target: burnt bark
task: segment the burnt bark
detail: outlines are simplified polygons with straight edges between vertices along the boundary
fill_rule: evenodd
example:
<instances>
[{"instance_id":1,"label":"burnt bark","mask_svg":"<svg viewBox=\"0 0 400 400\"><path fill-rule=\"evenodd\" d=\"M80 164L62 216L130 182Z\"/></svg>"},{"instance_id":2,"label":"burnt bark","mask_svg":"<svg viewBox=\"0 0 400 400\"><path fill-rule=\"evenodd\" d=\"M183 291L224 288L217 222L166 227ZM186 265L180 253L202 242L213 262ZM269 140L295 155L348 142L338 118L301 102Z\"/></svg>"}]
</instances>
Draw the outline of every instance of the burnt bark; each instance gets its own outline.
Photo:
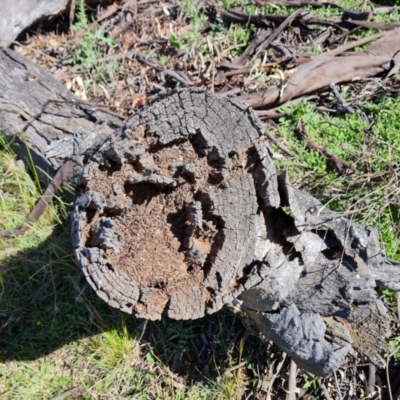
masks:
<instances>
[{"instance_id":1,"label":"burnt bark","mask_svg":"<svg viewBox=\"0 0 400 400\"><path fill-rule=\"evenodd\" d=\"M285 175L276 172L264 134L263 126L249 106L231 99L221 98L197 89L177 91L169 97L144 108L114 131L120 121L108 113L93 109L88 103L81 102L48 74L10 50L2 50L0 54L1 118L2 130L14 144L21 158L29 160L28 149L45 180L64 160L71 159L82 166L71 220L73 245L76 257L90 285L110 305L143 318L158 319L165 315L177 319L200 318L231 304L241 309L263 333L290 355L301 368L319 375L328 375L342 364L348 354L362 354L379 366L383 366L383 354L387 351L385 339L389 329L386 311L375 290L376 285L400 290L400 267L382 256L376 229L362 226L328 210L318 200L293 188Z\"/></svg>"}]
</instances>

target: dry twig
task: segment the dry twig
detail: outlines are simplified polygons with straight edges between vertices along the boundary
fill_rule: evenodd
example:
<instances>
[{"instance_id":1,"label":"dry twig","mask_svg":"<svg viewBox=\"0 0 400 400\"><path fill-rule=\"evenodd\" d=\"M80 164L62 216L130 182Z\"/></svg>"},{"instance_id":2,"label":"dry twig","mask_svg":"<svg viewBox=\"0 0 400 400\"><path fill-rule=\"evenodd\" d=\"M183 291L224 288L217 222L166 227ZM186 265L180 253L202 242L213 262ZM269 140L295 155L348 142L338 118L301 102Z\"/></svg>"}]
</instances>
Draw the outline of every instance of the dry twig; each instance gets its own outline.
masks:
<instances>
[{"instance_id":1,"label":"dry twig","mask_svg":"<svg viewBox=\"0 0 400 400\"><path fill-rule=\"evenodd\" d=\"M328 390L323 382L319 381L317 381L317 383L321 391L323 396L324 396L325 400L332 400L331 396L330 395Z\"/></svg>"},{"instance_id":2,"label":"dry twig","mask_svg":"<svg viewBox=\"0 0 400 400\"><path fill-rule=\"evenodd\" d=\"M321 155L327 160L328 164L335 168L339 174L344 174L349 167L349 166L346 162L335 155L330 153L323 147L318 145L309 138L307 133L300 119L297 126L297 133L301 139L305 141L308 149L316 151Z\"/></svg>"},{"instance_id":3,"label":"dry twig","mask_svg":"<svg viewBox=\"0 0 400 400\"><path fill-rule=\"evenodd\" d=\"M333 83L332 82L329 86L336 98L340 103L344 109L347 113L354 114L355 112L355 110L347 104L346 100L343 98L338 89L337 85L336 85Z\"/></svg>"},{"instance_id":4,"label":"dry twig","mask_svg":"<svg viewBox=\"0 0 400 400\"><path fill-rule=\"evenodd\" d=\"M370 395L375 391L376 377L376 366L372 363L369 364L368 375L368 383L367 387L368 391L368 395Z\"/></svg>"},{"instance_id":5,"label":"dry twig","mask_svg":"<svg viewBox=\"0 0 400 400\"><path fill-rule=\"evenodd\" d=\"M286 353L282 353L282 355L278 364L276 368L276 372L275 373L271 379L269 385L266 396L266 399L269 400L271 399L271 394L273 386L275 380L279 374L283 366L287 355Z\"/></svg>"},{"instance_id":6,"label":"dry twig","mask_svg":"<svg viewBox=\"0 0 400 400\"><path fill-rule=\"evenodd\" d=\"M283 104L292 99L318 90L327 87L333 80L337 83L346 82L356 79L361 79L377 75L386 71L393 59L395 54L400 50L400 28L387 33L378 41L366 49L353 55L345 57L334 57L330 55L322 54L316 57L311 61L301 66L291 75L283 92L277 87L241 96L238 99L247 103L254 108L260 108L273 105L276 106Z\"/></svg>"},{"instance_id":7,"label":"dry twig","mask_svg":"<svg viewBox=\"0 0 400 400\"><path fill-rule=\"evenodd\" d=\"M386 360L386 370L387 384L390 400L394 400L392 391L391 386L390 379L389 366L390 358L400 351L400 346L398 346L393 352L389 354ZM397 400L396 398L395 400Z\"/></svg>"}]
</instances>

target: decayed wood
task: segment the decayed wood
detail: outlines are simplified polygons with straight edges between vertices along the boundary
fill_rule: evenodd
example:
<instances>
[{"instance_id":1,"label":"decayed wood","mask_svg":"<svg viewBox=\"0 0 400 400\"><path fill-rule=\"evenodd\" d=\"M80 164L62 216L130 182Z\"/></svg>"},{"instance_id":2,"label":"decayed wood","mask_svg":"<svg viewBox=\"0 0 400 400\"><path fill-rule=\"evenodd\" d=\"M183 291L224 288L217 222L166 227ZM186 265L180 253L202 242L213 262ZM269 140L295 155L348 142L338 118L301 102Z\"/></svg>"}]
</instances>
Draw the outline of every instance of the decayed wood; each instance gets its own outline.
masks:
<instances>
[{"instance_id":1,"label":"decayed wood","mask_svg":"<svg viewBox=\"0 0 400 400\"><path fill-rule=\"evenodd\" d=\"M95 156L95 160L84 167L81 189L85 191L77 200L73 217L73 236L77 256L90 283L101 296L112 305L146 318L157 319L164 313L173 318L186 319L202 317L206 312L217 311L243 289L235 283L243 274L243 267L250 265L258 244L257 235L260 226L256 192L258 186L264 203L278 207L277 188L267 192L267 187L277 185L274 167L265 143L259 139L262 134L262 125L247 106L200 91L184 91L134 115L113 138L106 142ZM129 229L140 229L139 225L132 225L130 207L141 201L150 202L153 197L153 202L163 202L170 210L162 223L167 224L166 230L149 216L149 230L155 224L154 234L165 235L170 228L176 228L174 234L178 239L177 250L182 253L182 257L172 252L170 265L148 265L146 269L151 272L146 285L141 285L134 266L121 272L118 262L125 263L127 258L132 258L139 244L133 246L132 251L120 260L114 255L116 266L105 256L110 248L116 253L124 253L120 240L123 230L129 236ZM270 171L254 170L255 178L247 170L248 152L257 153L262 163L271 167ZM109 172L100 170L107 166L112 169L117 168L119 176L114 180ZM137 189L150 195L140 201L134 197ZM145 213L153 213L157 219L163 219L163 212L158 213L150 208ZM96 241L97 245L87 245L86 233ZM176 288L166 295L163 289L174 284ZM171 268L170 276L157 270ZM182 220L169 223L169 217L179 219L179 212ZM168 262L167 246L162 261ZM164 198L169 196L174 200L170 203ZM96 210L94 218L89 210ZM127 291L126 285L135 289ZM112 202L113 208L106 203Z\"/></svg>"},{"instance_id":2,"label":"decayed wood","mask_svg":"<svg viewBox=\"0 0 400 400\"><path fill-rule=\"evenodd\" d=\"M279 232L276 211L266 219L267 231L265 265L257 273L264 277L261 282L239 296L241 304L262 332L272 339L294 359L299 366L316 374L325 375L342 363L346 355L354 350L364 355L379 366L384 367L383 355L387 350L386 344L382 339L390 327L386 312L375 291L376 286L395 288L398 284L377 281L376 276L386 271L394 272L395 267L382 256L375 229L362 226L328 210L314 198L294 189L282 175L280 183L283 204L289 208L294 220L285 219L284 229ZM310 353L313 361L310 366Z\"/></svg>"},{"instance_id":3,"label":"decayed wood","mask_svg":"<svg viewBox=\"0 0 400 400\"><path fill-rule=\"evenodd\" d=\"M397 268L382 256L376 229L364 227L330 211L314 198L293 188L282 174L278 176L265 141L261 124L251 109L241 103L197 90L181 91L139 112L103 144L92 160L84 167L72 216L72 236L76 256L89 283L107 303L124 311L144 318L157 319L164 315L178 319L200 318L232 302L243 310L265 335L273 340L304 369L319 375L328 375L342 364L348 354L360 353L378 365L383 366L383 355L387 349L384 339L389 328L386 312L375 291L376 285L398 289L400 278Z\"/></svg>"},{"instance_id":4,"label":"decayed wood","mask_svg":"<svg viewBox=\"0 0 400 400\"><path fill-rule=\"evenodd\" d=\"M89 283L103 299L113 306L145 318L156 319L164 315L179 319L199 318L232 303L240 308L264 333L293 358L300 367L319 375L328 375L343 363L347 354L363 354L376 364L382 366L382 355L387 350L384 338L388 330L386 312L375 291L376 285L400 290L400 267L382 256L375 229L364 227L328 210L314 198L293 188L284 174L278 176L265 141L263 127L248 105L194 89L179 91L161 101L143 109L114 132L111 124L118 125L120 121L106 112L97 111L77 99L49 75L11 51L0 51L0 81L2 85L0 115L3 130L18 150L21 158L28 159L27 148L42 170L56 168L68 158L83 166L72 216L72 238L76 256Z\"/></svg>"}]
</instances>

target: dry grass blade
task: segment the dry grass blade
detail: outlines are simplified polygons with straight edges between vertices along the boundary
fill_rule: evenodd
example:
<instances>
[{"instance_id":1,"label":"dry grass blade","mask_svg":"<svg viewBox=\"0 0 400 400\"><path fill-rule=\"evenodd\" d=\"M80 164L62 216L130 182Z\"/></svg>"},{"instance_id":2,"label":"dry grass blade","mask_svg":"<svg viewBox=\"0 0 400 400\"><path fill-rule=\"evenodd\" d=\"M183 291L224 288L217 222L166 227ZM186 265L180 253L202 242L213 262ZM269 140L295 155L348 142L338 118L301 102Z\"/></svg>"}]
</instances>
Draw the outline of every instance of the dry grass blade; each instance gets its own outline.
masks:
<instances>
[{"instance_id":1,"label":"dry grass blade","mask_svg":"<svg viewBox=\"0 0 400 400\"><path fill-rule=\"evenodd\" d=\"M400 346L399 346L387 356L386 361L386 376L387 380L388 392L390 399L391 400L398 400L393 398L393 394L392 392L390 379L389 366L390 359L397 353L400 351Z\"/></svg>"}]
</instances>

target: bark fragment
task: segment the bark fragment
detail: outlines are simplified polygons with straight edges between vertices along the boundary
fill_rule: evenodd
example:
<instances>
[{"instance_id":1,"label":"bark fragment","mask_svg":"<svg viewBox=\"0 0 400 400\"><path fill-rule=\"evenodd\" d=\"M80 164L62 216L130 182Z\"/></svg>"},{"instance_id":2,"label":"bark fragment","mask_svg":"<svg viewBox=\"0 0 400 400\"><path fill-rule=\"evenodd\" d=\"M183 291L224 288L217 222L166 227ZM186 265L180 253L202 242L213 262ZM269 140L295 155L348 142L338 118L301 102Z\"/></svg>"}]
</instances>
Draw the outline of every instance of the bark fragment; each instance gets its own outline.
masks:
<instances>
[{"instance_id":1,"label":"bark fragment","mask_svg":"<svg viewBox=\"0 0 400 400\"><path fill-rule=\"evenodd\" d=\"M316 91L327 86L331 83L340 83L373 76L389 71L393 60L400 49L399 45L400 41L400 29L398 28L388 32L375 43L364 50L347 56L335 57L328 54L322 54L316 57L309 62L300 66L290 77L283 91L280 87L276 87L250 94L239 96L238 99L245 102L254 108L258 108L276 106L284 104L294 98L302 96Z\"/></svg>"}]
</instances>

